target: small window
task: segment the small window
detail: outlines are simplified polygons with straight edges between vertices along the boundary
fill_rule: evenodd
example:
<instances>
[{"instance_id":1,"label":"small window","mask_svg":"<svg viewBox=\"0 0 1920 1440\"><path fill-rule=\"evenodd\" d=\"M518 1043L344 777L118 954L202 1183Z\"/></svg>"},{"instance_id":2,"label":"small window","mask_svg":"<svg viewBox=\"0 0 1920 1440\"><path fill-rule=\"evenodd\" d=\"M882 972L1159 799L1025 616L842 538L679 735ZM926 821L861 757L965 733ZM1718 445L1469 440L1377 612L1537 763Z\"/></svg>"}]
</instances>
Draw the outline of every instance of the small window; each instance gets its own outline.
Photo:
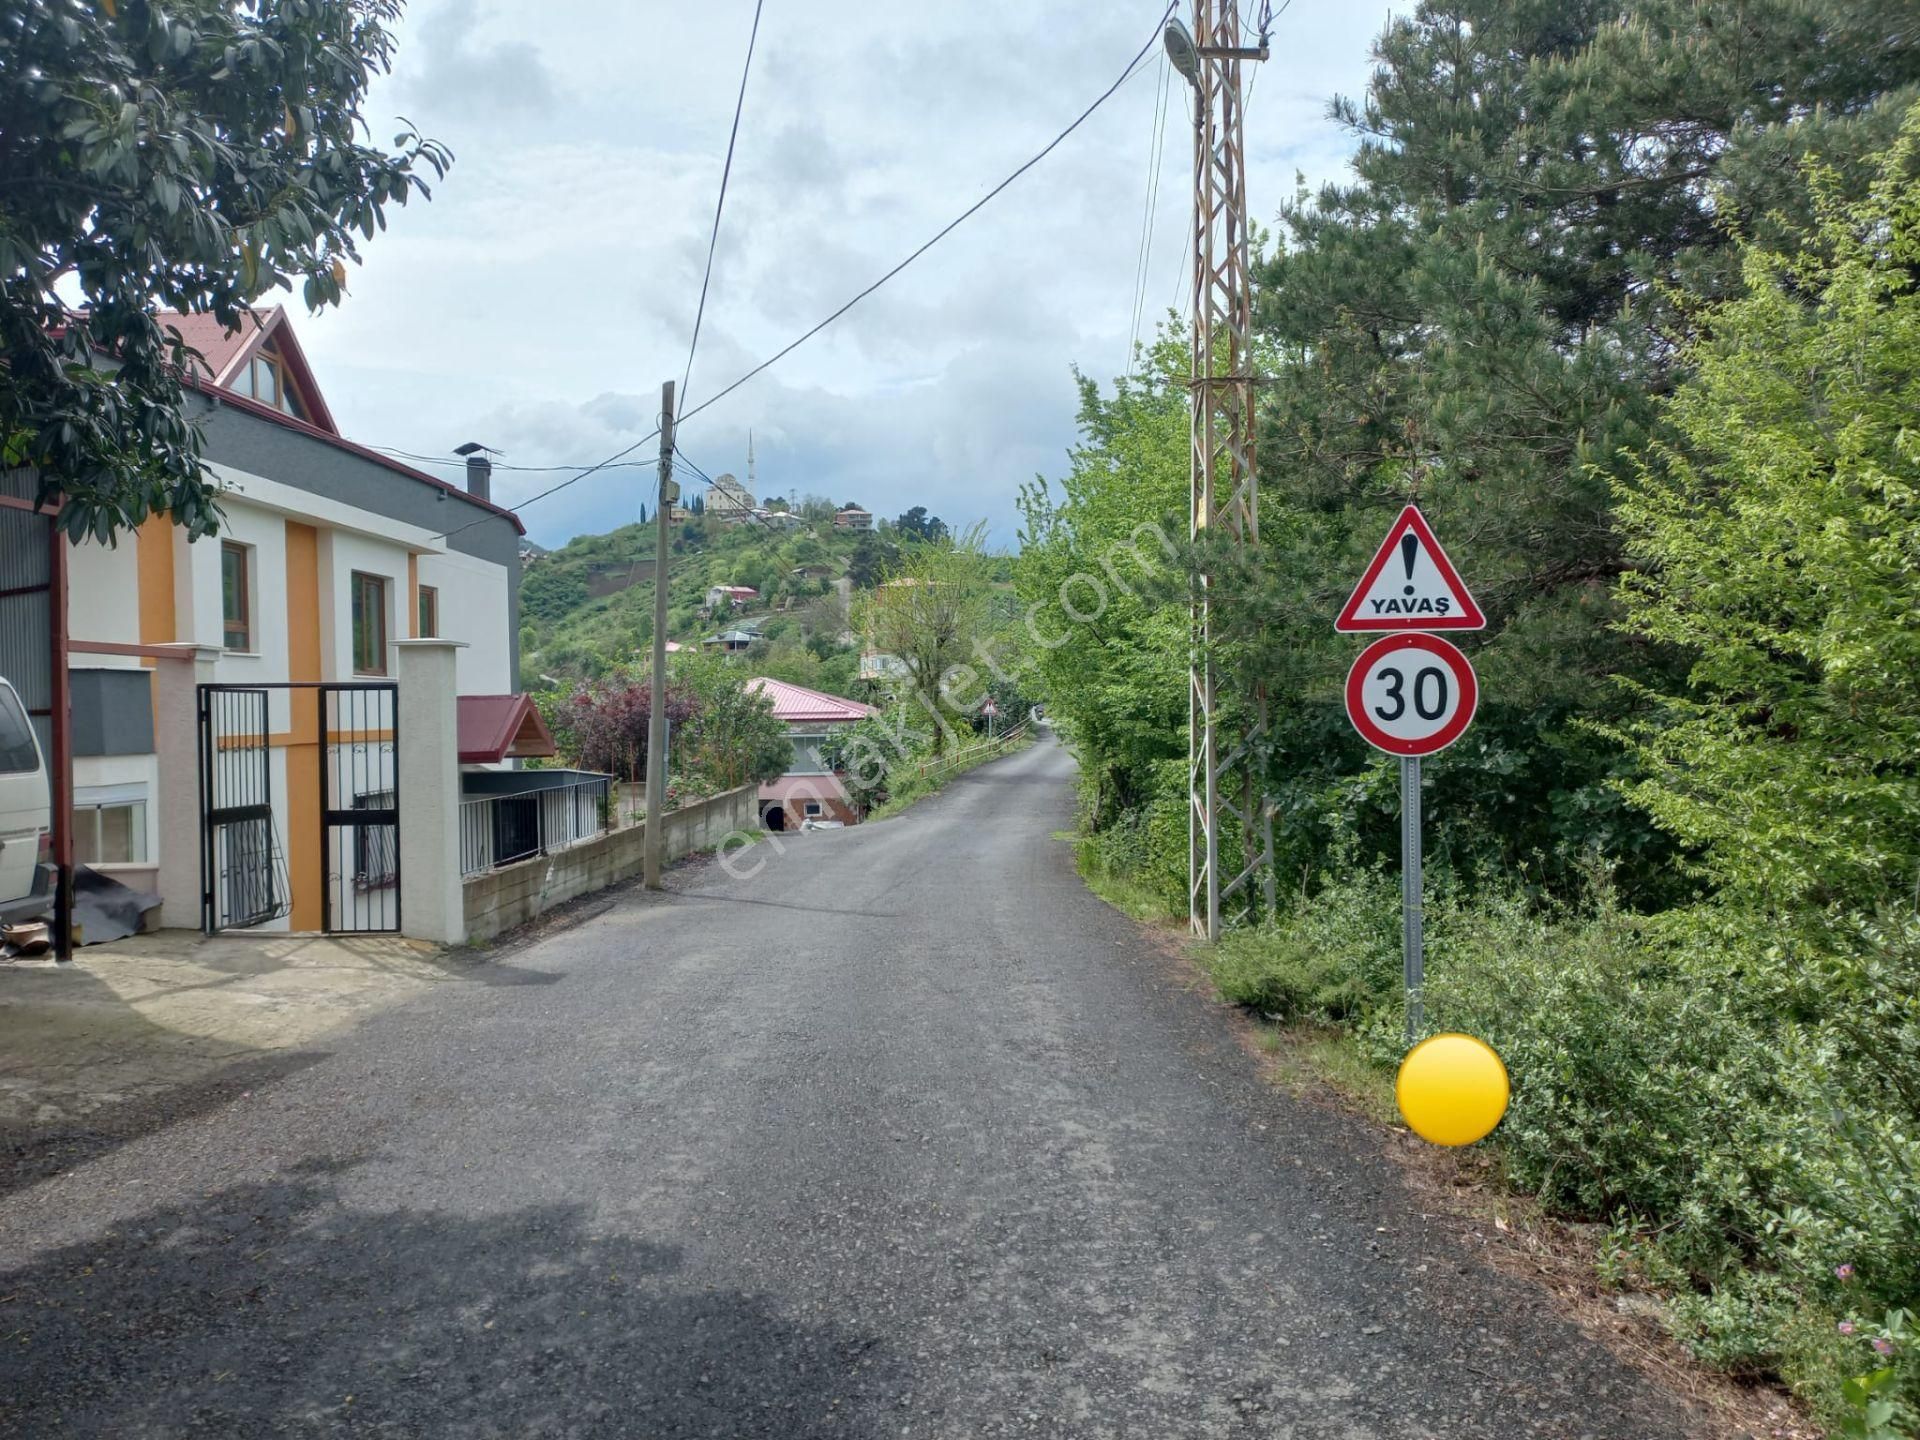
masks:
<instances>
[{"instance_id":1,"label":"small window","mask_svg":"<svg viewBox=\"0 0 1920 1440\"><path fill-rule=\"evenodd\" d=\"M823 813L822 805L818 802L809 801L805 803L804 812L807 818L819 818Z\"/></svg>"},{"instance_id":2,"label":"small window","mask_svg":"<svg viewBox=\"0 0 1920 1440\"><path fill-rule=\"evenodd\" d=\"M278 367L274 359L266 355L260 355L253 360L250 367L250 390L254 398L277 408L280 403L280 380Z\"/></svg>"},{"instance_id":3,"label":"small window","mask_svg":"<svg viewBox=\"0 0 1920 1440\"><path fill-rule=\"evenodd\" d=\"M9 686L0 686L0 774L30 773L41 768L40 754L29 720L15 692Z\"/></svg>"},{"instance_id":4,"label":"small window","mask_svg":"<svg viewBox=\"0 0 1920 1440\"><path fill-rule=\"evenodd\" d=\"M147 861L147 820L145 799L141 798L91 804L78 799L73 809L75 860L81 864L141 864Z\"/></svg>"},{"instance_id":5,"label":"small window","mask_svg":"<svg viewBox=\"0 0 1920 1440\"><path fill-rule=\"evenodd\" d=\"M244 652L252 650L250 593L251 585L249 547L229 542L223 544L221 550L223 619L224 623L223 642L225 649Z\"/></svg>"},{"instance_id":6,"label":"small window","mask_svg":"<svg viewBox=\"0 0 1920 1440\"><path fill-rule=\"evenodd\" d=\"M438 623L438 602L437 587L423 585L418 587L418 638L437 638L439 634Z\"/></svg>"},{"instance_id":7,"label":"small window","mask_svg":"<svg viewBox=\"0 0 1920 1440\"><path fill-rule=\"evenodd\" d=\"M365 675L385 675L387 647L387 582L384 578L355 571L352 576L352 656L355 673Z\"/></svg>"}]
</instances>

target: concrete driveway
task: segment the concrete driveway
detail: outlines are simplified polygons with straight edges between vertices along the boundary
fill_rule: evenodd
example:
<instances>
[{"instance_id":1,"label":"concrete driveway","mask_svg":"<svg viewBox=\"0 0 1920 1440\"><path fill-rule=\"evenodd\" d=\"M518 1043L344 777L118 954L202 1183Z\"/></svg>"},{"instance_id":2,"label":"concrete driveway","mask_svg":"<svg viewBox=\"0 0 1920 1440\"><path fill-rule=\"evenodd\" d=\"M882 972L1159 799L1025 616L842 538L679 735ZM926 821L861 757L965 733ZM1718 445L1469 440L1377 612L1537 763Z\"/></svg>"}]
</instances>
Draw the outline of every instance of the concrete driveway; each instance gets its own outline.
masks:
<instances>
[{"instance_id":1,"label":"concrete driveway","mask_svg":"<svg viewBox=\"0 0 1920 1440\"><path fill-rule=\"evenodd\" d=\"M322 1056L326 1040L365 1016L434 985L467 978L475 968L427 946L393 937L311 937L242 933L206 938L188 931L164 931L83 949L70 966L43 961L0 962L0 1193Z\"/></svg>"}]
</instances>

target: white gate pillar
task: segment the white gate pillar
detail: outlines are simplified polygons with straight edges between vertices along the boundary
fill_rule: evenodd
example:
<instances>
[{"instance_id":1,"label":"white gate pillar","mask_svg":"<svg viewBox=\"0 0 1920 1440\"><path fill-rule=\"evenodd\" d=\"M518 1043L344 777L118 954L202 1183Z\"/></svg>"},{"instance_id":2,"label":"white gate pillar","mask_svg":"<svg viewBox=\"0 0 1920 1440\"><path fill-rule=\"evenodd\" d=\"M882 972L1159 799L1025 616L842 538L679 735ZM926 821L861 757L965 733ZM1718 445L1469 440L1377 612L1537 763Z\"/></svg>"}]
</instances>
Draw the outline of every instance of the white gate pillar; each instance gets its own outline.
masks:
<instances>
[{"instance_id":1,"label":"white gate pillar","mask_svg":"<svg viewBox=\"0 0 1920 1440\"><path fill-rule=\"evenodd\" d=\"M167 645L170 655L152 669L158 839L156 888L162 902L160 924L176 928L199 928L202 922L202 902L205 885L202 874L201 765L197 686L213 682L218 648L191 644Z\"/></svg>"},{"instance_id":2,"label":"white gate pillar","mask_svg":"<svg viewBox=\"0 0 1920 1440\"><path fill-rule=\"evenodd\" d=\"M466 643L447 639L396 640L398 695L397 788L402 933L410 937L447 945L466 941L459 835L460 779L458 757L456 654Z\"/></svg>"}]
</instances>

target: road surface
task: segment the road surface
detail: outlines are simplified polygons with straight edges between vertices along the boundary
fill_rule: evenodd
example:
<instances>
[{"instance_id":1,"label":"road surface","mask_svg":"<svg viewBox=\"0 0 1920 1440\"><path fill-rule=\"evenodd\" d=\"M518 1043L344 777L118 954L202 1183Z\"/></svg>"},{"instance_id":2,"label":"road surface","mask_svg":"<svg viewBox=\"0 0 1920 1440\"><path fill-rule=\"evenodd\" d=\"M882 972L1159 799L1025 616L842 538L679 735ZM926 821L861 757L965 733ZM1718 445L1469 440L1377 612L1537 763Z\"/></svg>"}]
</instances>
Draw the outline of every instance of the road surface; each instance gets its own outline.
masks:
<instances>
[{"instance_id":1,"label":"road surface","mask_svg":"<svg viewBox=\"0 0 1920 1440\"><path fill-rule=\"evenodd\" d=\"M576 925L364 1023L322 1057L0 1200L0 1433L11 1436L744 1437L1456 1437L1649 1440L1701 1431L1673 1402L1569 1326L1540 1291L1483 1267L1443 1224L1420 1221L1374 1131L1261 1082L1219 1005L1077 880L1060 833L1072 820L1072 761L1051 742L980 770L897 820L754 846L730 874L712 862L674 871L669 896L622 891Z\"/></svg>"}]
</instances>

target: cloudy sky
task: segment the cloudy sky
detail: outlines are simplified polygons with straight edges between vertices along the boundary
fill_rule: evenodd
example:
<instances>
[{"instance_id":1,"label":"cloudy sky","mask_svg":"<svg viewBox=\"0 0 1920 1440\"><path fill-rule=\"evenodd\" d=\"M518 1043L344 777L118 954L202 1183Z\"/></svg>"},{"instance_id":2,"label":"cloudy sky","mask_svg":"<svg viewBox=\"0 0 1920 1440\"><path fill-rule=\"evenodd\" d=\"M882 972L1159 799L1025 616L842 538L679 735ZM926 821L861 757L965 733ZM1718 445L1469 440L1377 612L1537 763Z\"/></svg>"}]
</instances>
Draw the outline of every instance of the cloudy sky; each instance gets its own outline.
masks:
<instances>
[{"instance_id":1,"label":"cloudy sky","mask_svg":"<svg viewBox=\"0 0 1920 1440\"><path fill-rule=\"evenodd\" d=\"M682 375L753 0L608 5L602 0L411 0L393 76L375 94L370 115L403 115L453 148L458 161L430 204L410 207L370 246L342 310L295 320L337 420L358 441L440 456L467 439L498 447L506 465L583 465L602 459L653 429L661 380ZM761 494L823 492L890 516L918 503L957 523L986 519L998 544L1014 543L1016 488L1037 473L1060 475L1074 434L1073 366L1105 380L1125 368L1161 62L1155 59L1053 154L907 271L793 356L689 422L681 438L687 456L710 474L743 473L752 429ZM696 406L876 279L1046 143L1119 75L1162 13L1153 0L923 0L866 8L766 0L690 396ZM1351 143L1324 118L1328 97L1364 87L1369 43L1387 12L1334 0L1297 0L1276 25L1274 56L1254 81L1247 124L1254 213L1268 221L1301 172L1314 182L1340 173ZM1175 305L1184 282L1190 148L1184 86L1174 77L1145 302L1150 318ZM646 468L605 471L524 510L530 534L548 545L632 520L652 478ZM560 476L501 472L496 496L516 505Z\"/></svg>"}]
</instances>

